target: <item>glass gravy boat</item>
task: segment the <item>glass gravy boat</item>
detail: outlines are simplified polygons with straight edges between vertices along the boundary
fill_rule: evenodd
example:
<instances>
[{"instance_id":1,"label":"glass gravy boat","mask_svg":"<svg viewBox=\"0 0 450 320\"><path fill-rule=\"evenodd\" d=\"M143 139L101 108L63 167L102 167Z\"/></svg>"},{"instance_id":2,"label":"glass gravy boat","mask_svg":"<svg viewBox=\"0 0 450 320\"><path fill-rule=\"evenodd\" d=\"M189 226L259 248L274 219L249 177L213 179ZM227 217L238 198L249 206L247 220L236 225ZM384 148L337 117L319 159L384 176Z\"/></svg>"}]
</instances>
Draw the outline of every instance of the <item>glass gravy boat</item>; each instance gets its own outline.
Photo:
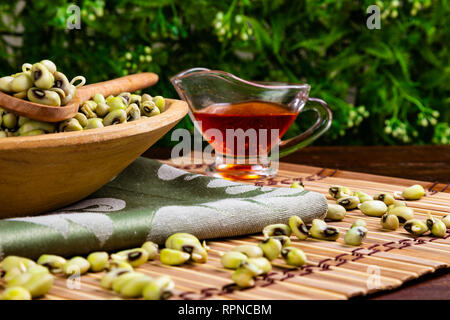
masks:
<instances>
[{"instance_id":1,"label":"glass gravy boat","mask_svg":"<svg viewBox=\"0 0 450 320\"><path fill-rule=\"evenodd\" d=\"M325 132L330 126L332 119L332 113L325 101L309 97L310 86L306 84L295 84L272 82L254 82L241 79L229 73L222 71L211 70L204 68L194 68L182 72L172 77L171 81L181 98L187 102L190 108L189 115L196 128L215 150L215 163L211 164L206 171L208 175L219 176L228 179L260 179L274 176L278 169L278 159L311 143ZM281 141L282 137L300 113L309 110L315 111L317 117L315 123L308 129L296 137Z\"/></svg>"}]
</instances>

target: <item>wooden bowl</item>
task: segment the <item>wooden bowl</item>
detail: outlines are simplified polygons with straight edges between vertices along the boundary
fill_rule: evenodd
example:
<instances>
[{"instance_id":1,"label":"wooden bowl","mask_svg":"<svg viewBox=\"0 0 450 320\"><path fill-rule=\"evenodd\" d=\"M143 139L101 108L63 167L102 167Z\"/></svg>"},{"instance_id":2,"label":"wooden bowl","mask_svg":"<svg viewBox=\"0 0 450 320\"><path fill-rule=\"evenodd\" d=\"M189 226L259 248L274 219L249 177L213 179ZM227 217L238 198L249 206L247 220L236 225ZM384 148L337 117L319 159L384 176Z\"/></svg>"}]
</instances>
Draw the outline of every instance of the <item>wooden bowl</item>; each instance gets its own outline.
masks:
<instances>
[{"instance_id":1,"label":"wooden bowl","mask_svg":"<svg viewBox=\"0 0 450 320\"><path fill-rule=\"evenodd\" d=\"M0 218L34 215L57 209L80 200L99 189L118 174L173 127L187 114L188 108L186 102L178 100L166 99L166 110L159 115L153 117L117 125L77 132L68 132L26 137L12 137L0 139Z\"/></svg>"}]
</instances>

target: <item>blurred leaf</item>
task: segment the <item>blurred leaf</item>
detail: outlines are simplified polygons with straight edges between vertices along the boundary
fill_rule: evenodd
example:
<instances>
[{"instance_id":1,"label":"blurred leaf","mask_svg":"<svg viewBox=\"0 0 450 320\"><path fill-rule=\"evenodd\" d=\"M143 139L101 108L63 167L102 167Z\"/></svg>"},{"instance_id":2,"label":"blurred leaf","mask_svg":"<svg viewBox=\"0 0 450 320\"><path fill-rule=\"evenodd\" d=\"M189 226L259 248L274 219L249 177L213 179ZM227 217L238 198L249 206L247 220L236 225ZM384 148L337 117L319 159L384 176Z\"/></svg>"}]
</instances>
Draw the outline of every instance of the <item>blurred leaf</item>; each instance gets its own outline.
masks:
<instances>
[{"instance_id":1,"label":"blurred leaf","mask_svg":"<svg viewBox=\"0 0 450 320\"><path fill-rule=\"evenodd\" d=\"M364 48L364 51L371 55L381 59L387 60L391 61L394 60L394 55L391 49L387 44L380 42L374 42L376 43L372 43L370 47L368 47Z\"/></svg>"}]
</instances>

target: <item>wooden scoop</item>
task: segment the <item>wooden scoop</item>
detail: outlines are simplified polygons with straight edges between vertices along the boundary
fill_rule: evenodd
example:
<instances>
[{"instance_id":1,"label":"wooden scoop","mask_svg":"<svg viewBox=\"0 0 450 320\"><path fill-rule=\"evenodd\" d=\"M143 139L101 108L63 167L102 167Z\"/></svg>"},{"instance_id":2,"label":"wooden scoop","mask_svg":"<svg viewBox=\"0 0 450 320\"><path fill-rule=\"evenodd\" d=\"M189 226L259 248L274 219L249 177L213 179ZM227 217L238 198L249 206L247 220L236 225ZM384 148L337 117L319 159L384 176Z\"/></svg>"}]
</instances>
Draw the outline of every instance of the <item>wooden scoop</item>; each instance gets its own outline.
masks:
<instances>
[{"instance_id":1,"label":"wooden scoop","mask_svg":"<svg viewBox=\"0 0 450 320\"><path fill-rule=\"evenodd\" d=\"M154 73L140 73L111 80L88 85L82 87L77 89L74 98L65 106L49 106L28 101L0 92L0 106L5 109L18 115L26 117L31 119L48 122L59 122L74 117L77 113L80 105L85 101L93 97L95 93L99 93L105 96L120 94L122 92L133 92L154 85L158 80L158 75Z\"/></svg>"}]
</instances>

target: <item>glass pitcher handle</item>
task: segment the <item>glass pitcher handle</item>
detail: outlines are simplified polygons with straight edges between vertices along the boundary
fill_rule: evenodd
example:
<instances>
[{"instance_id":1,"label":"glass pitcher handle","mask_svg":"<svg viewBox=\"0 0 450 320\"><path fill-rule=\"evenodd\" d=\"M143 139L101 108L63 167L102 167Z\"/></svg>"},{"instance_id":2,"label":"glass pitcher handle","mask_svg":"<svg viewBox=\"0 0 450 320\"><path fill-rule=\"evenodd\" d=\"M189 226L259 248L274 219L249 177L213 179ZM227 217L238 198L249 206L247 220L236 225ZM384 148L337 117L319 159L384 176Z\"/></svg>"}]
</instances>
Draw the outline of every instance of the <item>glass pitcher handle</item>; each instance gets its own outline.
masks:
<instances>
[{"instance_id":1,"label":"glass pitcher handle","mask_svg":"<svg viewBox=\"0 0 450 320\"><path fill-rule=\"evenodd\" d=\"M279 145L279 150L276 154L271 154L270 158L278 157L280 158L287 155L308 145L318 138L325 132L327 131L331 124L332 118L332 113L327 103L321 99L315 98L308 98L308 102L315 102L314 104L310 104L306 103L302 110L301 110L299 114L302 112L311 110L315 111L317 115L317 119L315 123L309 129L297 136L289 139L281 141Z\"/></svg>"}]
</instances>

